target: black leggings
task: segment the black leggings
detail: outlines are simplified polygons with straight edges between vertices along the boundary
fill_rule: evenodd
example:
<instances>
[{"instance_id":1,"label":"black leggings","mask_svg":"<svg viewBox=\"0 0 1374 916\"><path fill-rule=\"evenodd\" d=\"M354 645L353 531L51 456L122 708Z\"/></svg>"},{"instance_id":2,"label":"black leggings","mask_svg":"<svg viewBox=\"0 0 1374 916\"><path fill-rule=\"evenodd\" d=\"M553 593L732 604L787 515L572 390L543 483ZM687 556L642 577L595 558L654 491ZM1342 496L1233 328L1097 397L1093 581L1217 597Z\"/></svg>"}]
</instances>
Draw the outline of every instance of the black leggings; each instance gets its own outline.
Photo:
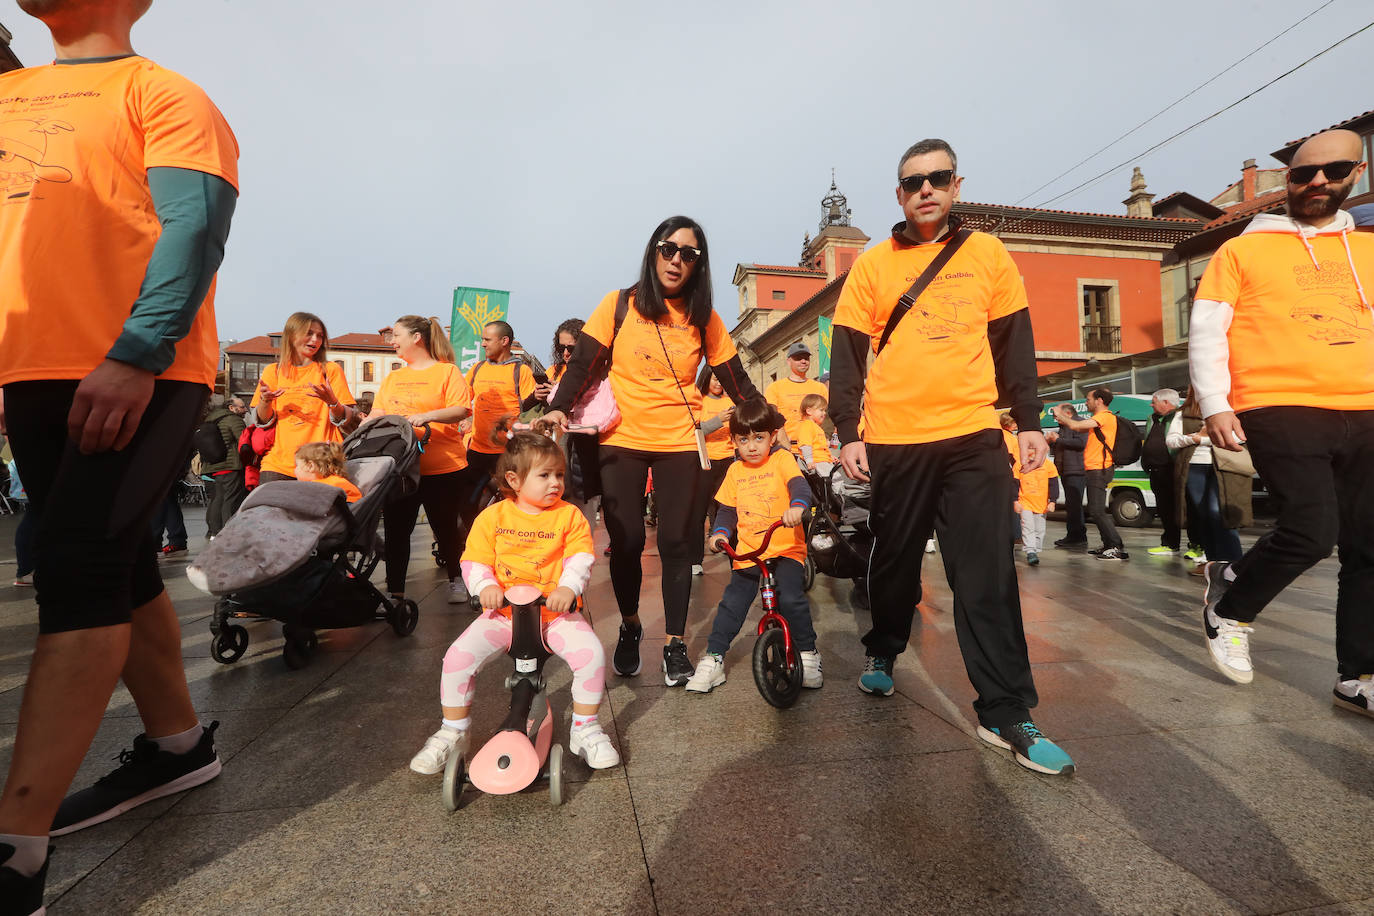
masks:
<instances>
[{"instance_id":1,"label":"black leggings","mask_svg":"<svg viewBox=\"0 0 1374 916\"><path fill-rule=\"evenodd\" d=\"M700 527L703 517L713 524L717 506L714 500L727 471L736 458L732 455L722 459L712 459L710 470L699 470L702 477L697 499L698 507L695 512L696 525ZM704 558L705 536L693 540L692 562L696 565L702 564Z\"/></svg>"},{"instance_id":2,"label":"black leggings","mask_svg":"<svg viewBox=\"0 0 1374 916\"><path fill-rule=\"evenodd\" d=\"M416 491L388 502L384 507L383 519L387 588L391 593L404 594L411 546L411 538L421 505L425 508L431 529L438 544L439 556L444 562L450 579L459 578L461 574L459 566L463 543L460 511L466 491L463 483L468 477L466 470L423 476Z\"/></svg>"},{"instance_id":3,"label":"black leggings","mask_svg":"<svg viewBox=\"0 0 1374 916\"><path fill-rule=\"evenodd\" d=\"M641 558L646 541L642 504L649 471L653 470L658 517L657 544L662 566L662 597L667 635L685 634L691 583L691 568L695 542L701 539L700 519L696 516L697 496L702 477L696 452L659 453L609 446L601 446L602 511L610 541L610 575L619 609L623 617L638 615L642 580Z\"/></svg>"}]
</instances>

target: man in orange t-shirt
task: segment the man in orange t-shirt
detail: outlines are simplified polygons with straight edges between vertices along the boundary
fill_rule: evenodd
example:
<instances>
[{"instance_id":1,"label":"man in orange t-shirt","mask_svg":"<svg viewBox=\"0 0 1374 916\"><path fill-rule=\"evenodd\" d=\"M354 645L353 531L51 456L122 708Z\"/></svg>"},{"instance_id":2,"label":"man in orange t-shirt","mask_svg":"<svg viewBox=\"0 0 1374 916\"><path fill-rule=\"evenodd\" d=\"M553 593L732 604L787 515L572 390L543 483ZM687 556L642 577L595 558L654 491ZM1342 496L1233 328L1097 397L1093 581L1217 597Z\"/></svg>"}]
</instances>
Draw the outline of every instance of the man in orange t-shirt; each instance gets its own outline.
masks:
<instances>
[{"instance_id":1,"label":"man in orange t-shirt","mask_svg":"<svg viewBox=\"0 0 1374 916\"><path fill-rule=\"evenodd\" d=\"M482 494L504 449L504 441L498 428L509 426L521 412L538 404L537 384L532 371L520 358L512 354L514 336L512 327L505 321L497 320L484 325L482 337L485 359L474 364L468 371L465 378L472 397L472 434L466 457L465 488L468 494L461 514L465 529L470 530L473 522L482 509Z\"/></svg>"},{"instance_id":2,"label":"man in orange t-shirt","mask_svg":"<svg viewBox=\"0 0 1374 916\"><path fill-rule=\"evenodd\" d=\"M834 317L830 410L842 444L840 460L850 477L873 481L869 523L874 536L868 579L873 626L863 638L868 658L858 686L868 694L891 695L895 657L907 648L915 606L921 597L920 568L931 529L937 531L954 599L953 613L968 675L978 695L974 705L982 741L1014 752L1017 763L1043 773L1071 774L1073 760L1034 727L1029 712L1037 702L1024 633L1012 552L1011 471L994 404L1004 392L1018 426L1019 465L1029 473L1044 462L1047 448L1039 423L1033 332L1021 274L1002 243L991 235L963 230L949 214L961 186L954 152L944 140L930 139L912 145L899 160L896 196L906 219L856 260L844 283ZM939 256L954 252L912 301L908 294ZM860 417L866 422L862 440L858 431Z\"/></svg>"},{"instance_id":3,"label":"man in orange t-shirt","mask_svg":"<svg viewBox=\"0 0 1374 916\"><path fill-rule=\"evenodd\" d=\"M1114 463L1110 449L1116 438L1118 418L1109 408L1114 396L1111 389L1105 386L1091 390L1084 401L1090 416L1086 418L1074 418L1067 409L1068 405L1062 403L1052 411L1052 415L1063 427L1088 433L1084 451L1084 461L1088 514L1098 529L1103 543L1101 548L1088 552L1104 560L1124 560L1130 559L1107 505L1107 493L1114 474Z\"/></svg>"},{"instance_id":4,"label":"man in orange t-shirt","mask_svg":"<svg viewBox=\"0 0 1374 916\"><path fill-rule=\"evenodd\" d=\"M27 913L41 908L49 838L109 819L136 805L206 782L221 771L212 736L217 723L202 728L189 695L181 654L181 627L158 570L148 524L183 463L217 371L218 349L212 290L236 201L238 144L221 114L197 85L132 52L129 33L148 0L106 0L100 3L20 0L53 34L56 63L0 74L0 336L3 419L38 522L36 583L39 628L0 810L0 882L8 903ZM144 729L112 776L63 800L121 676L135 701Z\"/></svg>"},{"instance_id":5,"label":"man in orange t-shirt","mask_svg":"<svg viewBox=\"0 0 1374 916\"><path fill-rule=\"evenodd\" d=\"M1204 638L1214 665L1232 682L1250 683L1254 677L1249 648L1253 620L1294 579L1339 547L1340 568L1335 605L1337 674L1332 703L1349 711L1374 716L1374 493L1368 479L1374 464L1374 327L1370 291L1374 282L1374 236L1356 232L1352 217L1339 208L1366 170L1361 136L1342 129L1311 136L1294 154L1287 173L1287 216L1262 215L1218 250L1205 271L1193 305L1189 354L1191 378L1215 460L1248 445L1253 464L1280 507L1276 526L1235 563L1208 562L1203 613Z\"/></svg>"},{"instance_id":6,"label":"man in orange t-shirt","mask_svg":"<svg viewBox=\"0 0 1374 916\"><path fill-rule=\"evenodd\" d=\"M829 394L825 383L807 377L812 356L808 345L800 341L791 345L786 356L788 375L771 383L764 391L764 398L780 410L785 422L784 430L793 454L800 454L797 445L798 429L803 418L800 409L801 402L808 394L816 394L828 400Z\"/></svg>"}]
</instances>

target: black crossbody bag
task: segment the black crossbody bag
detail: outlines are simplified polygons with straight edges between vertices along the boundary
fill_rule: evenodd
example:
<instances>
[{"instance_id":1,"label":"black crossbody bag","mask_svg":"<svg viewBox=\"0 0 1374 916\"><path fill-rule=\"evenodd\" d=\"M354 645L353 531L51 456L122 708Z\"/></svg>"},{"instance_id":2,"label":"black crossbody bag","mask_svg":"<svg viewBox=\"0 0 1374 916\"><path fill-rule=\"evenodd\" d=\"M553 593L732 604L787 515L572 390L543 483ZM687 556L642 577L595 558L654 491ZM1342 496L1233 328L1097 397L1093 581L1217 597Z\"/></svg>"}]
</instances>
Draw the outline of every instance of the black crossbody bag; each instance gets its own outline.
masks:
<instances>
[{"instance_id":1,"label":"black crossbody bag","mask_svg":"<svg viewBox=\"0 0 1374 916\"><path fill-rule=\"evenodd\" d=\"M889 317L877 348L877 354L881 353L900 321L912 307L935 277L942 270L972 233L968 228L959 228L923 272L900 299Z\"/></svg>"}]
</instances>

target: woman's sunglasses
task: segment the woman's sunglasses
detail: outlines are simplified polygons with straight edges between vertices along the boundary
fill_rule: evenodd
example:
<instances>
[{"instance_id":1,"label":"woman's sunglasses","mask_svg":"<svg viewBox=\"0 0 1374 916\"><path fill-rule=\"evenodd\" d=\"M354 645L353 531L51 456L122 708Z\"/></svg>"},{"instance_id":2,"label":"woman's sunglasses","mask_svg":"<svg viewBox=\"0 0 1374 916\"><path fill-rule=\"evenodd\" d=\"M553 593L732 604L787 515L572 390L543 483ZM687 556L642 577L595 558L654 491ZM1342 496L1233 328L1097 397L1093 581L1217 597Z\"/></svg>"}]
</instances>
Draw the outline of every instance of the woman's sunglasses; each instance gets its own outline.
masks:
<instances>
[{"instance_id":1,"label":"woman's sunglasses","mask_svg":"<svg viewBox=\"0 0 1374 916\"><path fill-rule=\"evenodd\" d=\"M671 241L664 240L657 243L657 248L661 257L666 261L670 261L676 256L680 254L684 264L693 264L700 258L702 253L699 248L687 246L681 246Z\"/></svg>"},{"instance_id":2,"label":"woman's sunglasses","mask_svg":"<svg viewBox=\"0 0 1374 916\"><path fill-rule=\"evenodd\" d=\"M899 182L903 190L909 193L916 193L922 188L926 181L930 182L932 188L942 190L949 187L955 176L955 171L951 169L944 169L925 174L916 174L900 178Z\"/></svg>"},{"instance_id":3,"label":"woman's sunglasses","mask_svg":"<svg viewBox=\"0 0 1374 916\"><path fill-rule=\"evenodd\" d=\"M1288 174L1290 183L1298 185L1306 185L1313 181L1320 170L1329 181L1341 181L1349 176L1359 162L1354 160L1340 160L1317 165L1308 165L1290 168Z\"/></svg>"},{"instance_id":4,"label":"woman's sunglasses","mask_svg":"<svg viewBox=\"0 0 1374 916\"><path fill-rule=\"evenodd\" d=\"M572 353L575 349L575 345L569 344L568 345L562 344L557 344L554 351L561 353Z\"/></svg>"}]
</instances>

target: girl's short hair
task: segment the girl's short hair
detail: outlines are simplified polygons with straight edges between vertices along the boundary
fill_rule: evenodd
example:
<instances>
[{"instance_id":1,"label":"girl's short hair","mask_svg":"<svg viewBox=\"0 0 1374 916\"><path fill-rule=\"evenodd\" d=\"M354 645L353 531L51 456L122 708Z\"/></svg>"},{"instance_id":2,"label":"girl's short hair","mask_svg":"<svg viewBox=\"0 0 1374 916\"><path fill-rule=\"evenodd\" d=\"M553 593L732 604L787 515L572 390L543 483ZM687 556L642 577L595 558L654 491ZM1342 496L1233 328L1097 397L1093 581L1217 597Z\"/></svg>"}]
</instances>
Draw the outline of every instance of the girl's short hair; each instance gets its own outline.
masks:
<instances>
[{"instance_id":1,"label":"girl's short hair","mask_svg":"<svg viewBox=\"0 0 1374 916\"><path fill-rule=\"evenodd\" d=\"M508 440L504 451L498 459L494 475L502 496L506 498L514 498L515 491L506 479L507 473L515 473L518 483L522 483L531 471L542 464L551 463L560 468L566 468L566 459L562 449L555 441L543 435L531 432L522 431L516 433Z\"/></svg>"},{"instance_id":2,"label":"girl's short hair","mask_svg":"<svg viewBox=\"0 0 1374 916\"><path fill-rule=\"evenodd\" d=\"M736 407L730 419L730 434L741 436L757 432L772 433L784 426L785 422L781 412L774 406L760 396L746 400Z\"/></svg>"},{"instance_id":3,"label":"girl's short hair","mask_svg":"<svg viewBox=\"0 0 1374 916\"><path fill-rule=\"evenodd\" d=\"M819 408L824 410L828 404L826 397L813 393L805 396L800 403L799 411L801 416L805 417L810 410Z\"/></svg>"},{"instance_id":4,"label":"girl's short hair","mask_svg":"<svg viewBox=\"0 0 1374 916\"><path fill-rule=\"evenodd\" d=\"M300 445L295 454L296 460L306 462L320 477L339 476L345 477L346 458L342 447L339 443L319 441Z\"/></svg>"}]
</instances>

